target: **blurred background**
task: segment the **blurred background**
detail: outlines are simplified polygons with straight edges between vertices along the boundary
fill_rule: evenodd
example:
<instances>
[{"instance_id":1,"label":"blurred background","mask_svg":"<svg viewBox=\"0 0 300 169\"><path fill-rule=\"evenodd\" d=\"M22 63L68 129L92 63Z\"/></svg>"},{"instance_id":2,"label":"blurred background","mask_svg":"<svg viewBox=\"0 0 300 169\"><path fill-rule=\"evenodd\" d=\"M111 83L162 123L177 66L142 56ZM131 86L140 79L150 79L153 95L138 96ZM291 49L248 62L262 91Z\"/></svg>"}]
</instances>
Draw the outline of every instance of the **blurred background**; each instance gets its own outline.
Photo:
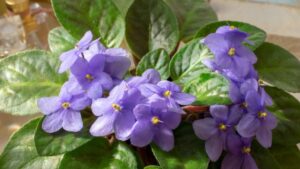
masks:
<instances>
[{"instance_id":1,"label":"blurred background","mask_svg":"<svg viewBox=\"0 0 300 169\"><path fill-rule=\"evenodd\" d=\"M235 20L249 23L261 28L268 33L267 41L280 45L295 55L300 59L300 0L208 0L210 4L218 15L219 20ZM0 60L10 54L27 49L33 48L42 49L48 49L47 36L49 31L53 28L59 25L51 9L50 0L0 0ZM30 116L13 116L0 112L0 152L1 152L11 133L18 129L25 122L34 117L34 115ZM300 98L300 94L294 94L299 100Z\"/></svg>"}]
</instances>

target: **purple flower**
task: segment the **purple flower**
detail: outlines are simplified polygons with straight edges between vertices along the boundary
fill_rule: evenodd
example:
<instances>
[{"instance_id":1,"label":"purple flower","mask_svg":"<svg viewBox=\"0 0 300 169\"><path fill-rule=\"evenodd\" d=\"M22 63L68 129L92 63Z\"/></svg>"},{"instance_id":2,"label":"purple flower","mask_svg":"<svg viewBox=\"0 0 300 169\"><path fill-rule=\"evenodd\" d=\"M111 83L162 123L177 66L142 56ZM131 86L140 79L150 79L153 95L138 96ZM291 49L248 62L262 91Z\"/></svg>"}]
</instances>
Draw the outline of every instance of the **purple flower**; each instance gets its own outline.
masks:
<instances>
[{"instance_id":1,"label":"purple flower","mask_svg":"<svg viewBox=\"0 0 300 169\"><path fill-rule=\"evenodd\" d=\"M238 125L237 126L237 130L240 135L244 137L249 137L256 136L256 138L261 145L267 148L271 146L272 142L272 129L276 128L277 122L277 121L273 114L266 110L265 105L265 100L255 91L251 91L249 92L248 92L245 99L248 106L247 105L248 111L248 113L242 117Z\"/></svg>"},{"instance_id":2,"label":"purple flower","mask_svg":"<svg viewBox=\"0 0 300 169\"><path fill-rule=\"evenodd\" d=\"M227 26L222 26L217 29L216 32L216 33L220 34L233 33L237 34L241 34L241 36L247 36L247 37L250 35L245 32L240 31L237 27L230 25L232 26L225 25ZM244 39L245 42L251 45L255 45L254 44L253 42L248 40L249 39Z\"/></svg>"},{"instance_id":3,"label":"purple flower","mask_svg":"<svg viewBox=\"0 0 300 169\"><path fill-rule=\"evenodd\" d=\"M157 95L164 99L168 104L168 105L172 110L180 113L184 113L182 109L181 109L179 105L187 105L192 103L195 101L195 97L189 94L181 92L181 90L179 86L172 82L166 81L161 81L156 84L158 85L150 84L145 84L140 87L140 89L142 93L145 97L150 97L154 95Z\"/></svg>"},{"instance_id":4,"label":"purple flower","mask_svg":"<svg viewBox=\"0 0 300 169\"><path fill-rule=\"evenodd\" d=\"M62 85L61 91L58 97L50 97L40 98L38 101L38 107L46 116L42 124L43 130L49 133L53 133L56 132L62 128L67 131L73 132L77 132L81 130L83 126L80 110L82 110L91 104L91 100L82 93L80 94L74 95L68 90L73 83L67 82L63 87Z\"/></svg>"},{"instance_id":5,"label":"purple flower","mask_svg":"<svg viewBox=\"0 0 300 169\"><path fill-rule=\"evenodd\" d=\"M127 83L123 81L120 85L114 87L107 98L102 98L95 100L92 104L91 108L94 115L99 116L90 129L90 133L94 136L105 136L113 133L114 131L116 138L123 141L128 139L130 135L132 127L135 122L135 118L133 114L133 109L137 104L142 103L145 99L136 88L129 88Z\"/></svg>"},{"instance_id":6,"label":"purple flower","mask_svg":"<svg viewBox=\"0 0 300 169\"><path fill-rule=\"evenodd\" d=\"M227 153L222 162L221 169L258 169L258 168L255 161L251 155L251 138L242 138L237 135L230 135L229 138L228 144L227 144L229 152L230 153Z\"/></svg>"},{"instance_id":7,"label":"purple flower","mask_svg":"<svg viewBox=\"0 0 300 169\"><path fill-rule=\"evenodd\" d=\"M133 127L132 132L130 138L131 144L139 147L143 147L151 143L152 141L159 146L162 150L166 151L170 151L174 146L174 138L172 130L176 128L180 123L181 119L181 115L177 113L170 111L164 101L157 99L156 101L152 100L152 102L148 104L140 104L136 106L134 110L134 114L137 119Z\"/></svg>"},{"instance_id":8,"label":"purple flower","mask_svg":"<svg viewBox=\"0 0 300 169\"><path fill-rule=\"evenodd\" d=\"M70 78L76 78L78 82L86 92L88 97L92 99L96 99L102 96L103 92L103 90L108 90L112 88L113 84L111 77L107 74L108 73L103 72L105 62L104 57L101 56L103 55L96 55L89 61L81 58L77 60L77 61L71 69L72 76L74 76Z\"/></svg>"},{"instance_id":9,"label":"purple flower","mask_svg":"<svg viewBox=\"0 0 300 169\"><path fill-rule=\"evenodd\" d=\"M129 87L138 87L138 89L141 85L150 83L151 84L157 84L160 80L160 76L159 72L158 72L154 69L149 69L145 71L142 75L143 76L137 76L131 77L128 79L126 81Z\"/></svg>"},{"instance_id":10,"label":"purple flower","mask_svg":"<svg viewBox=\"0 0 300 169\"><path fill-rule=\"evenodd\" d=\"M206 118L194 121L193 124L193 128L196 135L198 137L203 140L206 140L205 144L205 148L208 155L211 160L214 161L218 160L224 148L225 149L226 148L227 136L233 132L233 127L237 122L240 117L240 113L238 112L233 111L229 111L228 107L224 105L215 105L210 107L210 112L213 118Z\"/></svg>"},{"instance_id":11,"label":"purple flower","mask_svg":"<svg viewBox=\"0 0 300 169\"><path fill-rule=\"evenodd\" d=\"M59 73L65 72L67 70L71 68L78 59L82 57L82 53L87 49L88 49L92 42L93 43L97 41L91 42L93 37L91 31L87 31L82 38L75 46L75 48L66 52L61 54L60 59L62 62L62 63L59 69Z\"/></svg>"}]
</instances>

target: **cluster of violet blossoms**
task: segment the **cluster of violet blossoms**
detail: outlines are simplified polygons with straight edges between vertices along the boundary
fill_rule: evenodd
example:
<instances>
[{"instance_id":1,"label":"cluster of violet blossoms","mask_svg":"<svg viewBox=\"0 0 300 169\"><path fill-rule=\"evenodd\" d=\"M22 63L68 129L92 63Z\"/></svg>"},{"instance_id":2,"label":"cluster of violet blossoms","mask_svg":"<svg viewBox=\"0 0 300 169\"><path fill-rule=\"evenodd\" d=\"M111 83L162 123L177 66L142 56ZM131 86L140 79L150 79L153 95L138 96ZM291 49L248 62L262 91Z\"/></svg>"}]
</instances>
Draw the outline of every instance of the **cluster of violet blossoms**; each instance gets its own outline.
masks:
<instances>
[{"instance_id":1,"label":"cluster of violet blossoms","mask_svg":"<svg viewBox=\"0 0 300 169\"><path fill-rule=\"evenodd\" d=\"M107 136L111 134L115 134L116 138L123 141L130 140L131 144L141 148L153 142L166 151L170 151L174 146L174 142L173 129L177 128L181 121L181 116L183 111L180 105L188 105L195 101L195 97L185 93L182 93L180 87L169 81L161 80L159 73L153 69L146 70L142 76L131 77L125 80L124 77L130 66L130 60L127 52L119 48L105 48L99 41L99 39L93 40L92 32L88 31L76 45L75 48L62 54L60 57L62 63L59 70L60 73L70 70L69 80L62 87L59 96L42 98L38 100L38 105L40 109L45 115L42 125L43 130L49 133L53 133L63 129L70 132L77 132L83 129L83 122L80 111L90 106L93 113L97 118L90 128L91 135L96 136Z\"/></svg>"},{"instance_id":2,"label":"cluster of violet blossoms","mask_svg":"<svg viewBox=\"0 0 300 169\"><path fill-rule=\"evenodd\" d=\"M202 41L210 50L214 54L214 58L202 62L214 71L220 73L230 81L230 89L229 94L233 104L229 106L225 105L214 105L210 107L210 117L194 121L193 126L196 135L201 139L205 140L205 148L209 158L213 161L218 161L224 149L227 152L222 163L222 169L257 169L257 165L251 155L251 143L254 138L265 148L271 147L272 141L272 130L277 126L277 121L273 114L265 108L273 103L271 98L265 91L262 83L258 78L257 72L255 70L253 64L255 64L257 59L254 53L245 46L244 43L253 44L247 40L248 34L241 31L237 28L233 26L221 26L216 32L209 35Z\"/></svg>"}]
</instances>

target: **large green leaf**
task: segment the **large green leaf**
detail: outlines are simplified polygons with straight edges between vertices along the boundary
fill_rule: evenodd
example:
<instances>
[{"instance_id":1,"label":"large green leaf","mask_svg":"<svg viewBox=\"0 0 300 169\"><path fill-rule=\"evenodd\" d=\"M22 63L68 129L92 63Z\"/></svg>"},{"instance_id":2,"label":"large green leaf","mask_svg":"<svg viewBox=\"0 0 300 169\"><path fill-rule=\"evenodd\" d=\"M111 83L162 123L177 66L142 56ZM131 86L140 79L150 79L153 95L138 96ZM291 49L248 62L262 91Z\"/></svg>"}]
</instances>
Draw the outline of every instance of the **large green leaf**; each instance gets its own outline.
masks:
<instances>
[{"instance_id":1,"label":"large green leaf","mask_svg":"<svg viewBox=\"0 0 300 169\"><path fill-rule=\"evenodd\" d=\"M168 79L170 75L169 70L169 66L170 58L166 51L163 49L159 49L155 50L146 54L141 60L137 66L136 70L138 75L140 75L145 71L150 68L155 69L160 73L162 79Z\"/></svg>"},{"instance_id":2,"label":"large green leaf","mask_svg":"<svg viewBox=\"0 0 300 169\"><path fill-rule=\"evenodd\" d=\"M129 9L126 18L126 38L129 46L134 53L136 57L140 58L150 51L160 48L165 49L169 54L173 51L177 44L179 39L179 30L177 21L175 16L172 12L170 8L161 0L135 0Z\"/></svg>"},{"instance_id":3,"label":"large green leaf","mask_svg":"<svg viewBox=\"0 0 300 169\"><path fill-rule=\"evenodd\" d=\"M175 140L175 146L173 150L169 152L166 152L162 150L158 147L154 145L151 146L152 150L162 169L207 169L209 162L209 160L205 152L204 147L204 142L197 138L194 133L191 124L187 124L183 123L179 128L175 130L174 134Z\"/></svg>"},{"instance_id":4,"label":"large green leaf","mask_svg":"<svg viewBox=\"0 0 300 169\"><path fill-rule=\"evenodd\" d=\"M35 148L34 139L34 132L37 126L40 119L35 119L28 123L22 128L13 135L8 143L5 148L0 158L0 168L3 169L57 169L60 162L62 156L40 157L37 152Z\"/></svg>"},{"instance_id":5,"label":"large green leaf","mask_svg":"<svg viewBox=\"0 0 300 169\"><path fill-rule=\"evenodd\" d=\"M101 42L105 44L108 47L116 47L120 45L123 39L125 31L125 25L123 17L118 9L111 0L62 0L52 0L52 4L55 14L59 21L62 26L72 35L76 38L79 39L86 31L91 30L95 37L100 37Z\"/></svg>"},{"instance_id":6,"label":"large green leaf","mask_svg":"<svg viewBox=\"0 0 300 169\"><path fill-rule=\"evenodd\" d=\"M61 27L58 27L51 30L48 35L48 39L49 47L52 52L57 54L61 54L61 53L71 49L75 47L76 41L76 39L68 33L65 29Z\"/></svg>"},{"instance_id":7,"label":"large green leaf","mask_svg":"<svg viewBox=\"0 0 300 169\"><path fill-rule=\"evenodd\" d=\"M31 114L39 112L37 105L37 99L41 97L54 95L58 94L60 89L62 85L67 79L66 74L61 74L57 73L58 68L60 64L58 58L53 56L49 53L43 51L35 50L18 53L8 57L0 61L0 109L1 111L17 115L24 115Z\"/></svg>"},{"instance_id":8,"label":"large green leaf","mask_svg":"<svg viewBox=\"0 0 300 169\"><path fill-rule=\"evenodd\" d=\"M265 81L277 87L290 92L300 92L300 61L294 56L290 53L284 49L276 45L269 43L265 43L258 48L255 52L258 58L258 62L255 66L261 78Z\"/></svg>"},{"instance_id":9,"label":"large green leaf","mask_svg":"<svg viewBox=\"0 0 300 169\"><path fill-rule=\"evenodd\" d=\"M161 169L161 167L152 165L148 165L150 166L147 166L143 169Z\"/></svg>"},{"instance_id":10,"label":"large green leaf","mask_svg":"<svg viewBox=\"0 0 300 169\"><path fill-rule=\"evenodd\" d=\"M84 124L84 128L79 132L74 133L65 131L60 131L56 133L50 134L43 131L42 126L42 120L39 124L36 130L35 136L34 138L37 151L40 155L44 156L48 156L57 155L72 151L73 150L85 144L93 138L89 133L89 129L86 127L91 125L91 124L94 120L94 118L83 118Z\"/></svg>"},{"instance_id":11,"label":"large green leaf","mask_svg":"<svg viewBox=\"0 0 300 169\"><path fill-rule=\"evenodd\" d=\"M217 22L211 23L201 28L195 37L199 38L200 37L204 37L211 33L214 33L220 26L231 25L229 26L234 26L245 32L249 34L248 40L254 43L253 45L246 44L250 49L254 50L258 47L265 41L266 37L266 32L262 30L261 29L247 23L240 22L234 21L221 21Z\"/></svg>"},{"instance_id":12,"label":"large green leaf","mask_svg":"<svg viewBox=\"0 0 300 169\"><path fill-rule=\"evenodd\" d=\"M125 17L128 10L130 6L133 2L135 0L112 0L118 8L124 17Z\"/></svg>"},{"instance_id":13,"label":"large green leaf","mask_svg":"<svg viewBox=\"0 0 300 169\"><path fill-rule=\"evenodd\" d=\"M137 159L131 149L124 143L118 142L111 145L103 138L96 138L79 148L74 151L65 154L61 162L60 169L138 169L138 163Z\"/></svg>"},{"instance_id":14,"label":"large green leaf","mask_svg":"<svg viewBox=\"0 0 300 169\"><path fill-rule=\"evenodd\" d=\"M176 15L179 23L180 29L180 36L183 41L188 41L193 38L193 37L197 32L200 28L209 23L217 21L217 15L206 1L207 0L165 0L165 1L170 7Z\"/></svg>"}]
</instances>

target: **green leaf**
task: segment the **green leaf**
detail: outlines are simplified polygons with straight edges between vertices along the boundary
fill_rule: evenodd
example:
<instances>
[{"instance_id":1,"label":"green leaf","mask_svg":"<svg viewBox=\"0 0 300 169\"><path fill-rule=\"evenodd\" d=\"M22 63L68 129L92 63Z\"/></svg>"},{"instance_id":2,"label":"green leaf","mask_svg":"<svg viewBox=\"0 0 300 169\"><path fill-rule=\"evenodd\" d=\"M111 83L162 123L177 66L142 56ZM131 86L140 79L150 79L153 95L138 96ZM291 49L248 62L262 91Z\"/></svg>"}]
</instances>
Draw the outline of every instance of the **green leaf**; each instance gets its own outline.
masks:
<instances>
[{"instance_id":1,"label":"green leaf","mask_svg":"<svg viewBox=\"0 0 300 169\"><path fill-rule=\"evenodd\" d=\"M69 34L65 29L61 27L58 27L51 30L48 35L48 41L50 50L54 53L59 54L60 54L75 47L75 45L77 41L74 37Z\"/></svg>"},{"instance_id":2,"label":"green leaf","mask_svg":"<svg viewBox=\"0 0 300 169\"><path fill-rule=\"evenodd\" d=\"M61 74L57 73L58 68L60 64L59 59L51 55L47 52L35 50L18 53L8 57L0 61L0 111L10 113L16 115L26 115L35 113L39 112L37 105L37 99L41 97L52 96L58 94L62 85L67 79L66 74Z\"/></svg>"},{"instance_id":3,"label":"green leaf","mask_svg":"<svg viewBox=\"0 0 300 169\"><path fill-rule=\"evenodd\" d=\"M290 53L284 49L276 45L269 43L265 43L258 48L255 52L258 58L258 62L255 66L259 74L261 79L277 87L290 92L300 92L300 61L294 56Z\"/></svg>"},{"instance_id":4,"label":"green leaf","mask_svg":"<svg viewBox=\"0 0 300 169\"><path fill-rule=\"evenodd\" d=\"M161 167L152 165L148 165L150 166L147 166L143 169L161 169Z\"/></svg>"},{"instance_id":5,"label":"green leaf","mask_svg":"<svg viewBox=\"0 0 300 169\"><path fill-rule=\"evenodd\" d=\"M103 138L96 138L79 148L74 151L65 154L61 162L60 169L112 169L110 168L119 169L138 169L138 164L137 159L131 149L124 143L118 142L111 145Z\"/></svg>"},{"instance_id":6,"label":"green leaf","mask_svg":"<svg viewBox=\"0 0 300 169\"><path fill-rule=\"evenodd\" d=\"M125 17L130 6L133 2L135 0L112 0L114 3L118 8L124 17Z\"/></svg>"},{"instance_id":7,"label":"green leaf","mask_svg":"<svg viewBox=\"0 0 300 169\"><path fill-rule=\"evenodd\" d=\"M62 156L40 157L36 151L34 141L34 132L41 118L33 120L28 123L13 135L8 143L5 148L0 158L0 168L5 169L57 169L60 162Z\"/></svg>"},{"instance_id":8,"label":"green leaf","mask_svg":"<svg viewBox=\"0 0 300 169\"><path fill-rule=\"evenodd\" d=\"M166 152L162 150L158 147L154 145L151 146L152 150L162 169L207 169L209 162L209 160L205 152L204 147L204 142L197 138L194 133L191 124L187 124L183 123L179 128L175 130L174 134L175 142L175 146L173 150L169 152Z\"/></svg>"},{"instance_id":9,"label":"green leaf","mask_svg":"<svg viewBox=\"0 0 300 169\"><path fill-rule=\"evenodd\" d=\"M85 127L79 132L73 133L62 130L56 133L50 134L43 131L42 126L42 121L44 120L41 120L36 130L34 139L37 151L41 156L50 156L57 155L72 151L73 150L85 144L93 138L89 133L89 129L85 126L90 126L91 124L94 120L94 118L83 118L84 124Z\"/></svg>"},{"instance_id":10,"label":"green leaf","mask_svg":"<svg viewBox=\"0 0 300 169\"><path fill-rule=\"evenodd\" d=\"M134 53L137 58L140 58L150 51L161 48L165 49L169 54L173 51L177 44L179 39L179 30L177 21L175 16L172 12L170 8L161 0L135 0L129 9L126 18L126 38L129 46Z\"/></svg>"},{"instance_id":11,"label":"green leaf","mask_svg":"<svg viewBox=\"0 0 300 169\"><path fill-rule=\"evenodd\" d=\"M173 11L176 15L179 23L180 31L180 38L184 41L186 42L192 39L199 29L200 28L209 23L217 21L217 15L206 1L207 0L165 0L165 1Z\"/></svg>"},{"instance_id":12,"label":"green leaf","mask_svg":"<svg viewBox=\"0 0 300 169\"><path fill-rule=\"evenodd\" d=\"M72 35L76 38L80 39L86 31L91 30L95 37L100 37L101 42L105 44L108 47L118 47L121 43L123 39L125 31L125 25L123 17L118 9L111 0L62 0L52 0L52 5L56 16L61 25Z\"/></svg>"},{"instance_id":13,"label":"green leaf","mask_svg":"<svg viewBox=\"0 0 300 169\"><path fill-rule=\"evenodd\" d=\"M254 50L258 47L265 41L266 37L266 32L252 25L246 23L234 21L221 21L217 22L211 23L201 28L195 37L199 38L200 37L204 37L211 33L213 33L221 26L225 26L227 25L234 26L243 31L249 34L248 40L254 43L254 45L250 45L246 43L245 45L249 47L250 49Z\"/></svg>"},{"instance_id":14,"label":"green leaf","mask_svg":"<svg viewBox=\"0 0 300 169\"><path fill-rule=\"evenodd\" d=\"M136 71L137 71L137 75L140 75L145 71L150 68L155 69L160 73L162 79L168 79L170 75L169 70L169 66L170 58L166 51L162 49L158 49L156 50L155 50L146 54L141 60L137 66Z\"/></svg>"}]
</instances>

